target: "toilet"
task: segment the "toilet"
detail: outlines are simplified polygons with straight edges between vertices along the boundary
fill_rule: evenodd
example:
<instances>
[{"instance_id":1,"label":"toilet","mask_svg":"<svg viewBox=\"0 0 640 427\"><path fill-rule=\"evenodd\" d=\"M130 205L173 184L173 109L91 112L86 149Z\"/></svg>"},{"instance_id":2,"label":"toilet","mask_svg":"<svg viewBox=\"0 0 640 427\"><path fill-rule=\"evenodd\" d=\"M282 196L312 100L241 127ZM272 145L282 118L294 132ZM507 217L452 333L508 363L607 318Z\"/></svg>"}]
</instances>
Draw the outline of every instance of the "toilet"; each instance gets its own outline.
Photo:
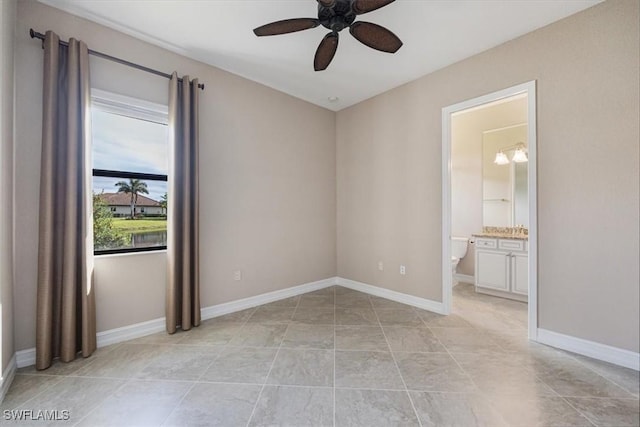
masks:
<instances>
[{"instance_id":1,"label":"toilet","mask_svg":"<svg viewBox=\"0 0 640 427\"><path fill-rule=\"evenodd\" d=\"M452 287L457 285L459 283L456 279L456 269L459 262L466 254L468 245L469 239L464 237L451 237L451 256L452 278Z\"/></svg>"}]
</instances>

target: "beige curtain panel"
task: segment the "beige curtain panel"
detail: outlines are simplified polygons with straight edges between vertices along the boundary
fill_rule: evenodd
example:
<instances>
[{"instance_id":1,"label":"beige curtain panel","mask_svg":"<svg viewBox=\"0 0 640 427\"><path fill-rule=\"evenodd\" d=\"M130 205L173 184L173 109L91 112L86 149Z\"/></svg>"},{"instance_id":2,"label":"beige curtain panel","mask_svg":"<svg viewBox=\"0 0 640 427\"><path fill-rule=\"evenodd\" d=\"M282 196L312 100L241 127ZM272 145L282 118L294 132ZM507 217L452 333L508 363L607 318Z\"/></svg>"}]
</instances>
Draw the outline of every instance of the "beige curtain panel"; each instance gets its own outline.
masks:
<instances>
[{"instance_id":1,"label":"beige curtain panel","mask_svg":"<svg viewBox=\"0 0 640 427\"><path fill-rule=\"evenodd\" d=\"M168 234L167 238L168 276L166 303L166 328L168 333L174 334L179 326L184 331L200 324L199 266L198 163L198 79L191 80L185 75L179 83L177 74L173 72L169 85L169 112L170 158L168 180Z\"/></svg>"},{"instance_id":2,"label":"beige curtain panel","mask_svg":"<svg viewBox=\"0 0 640 427\"><path fill-rule=\"evenodd\" d=\"M46 369L56 357L65 362L74 360L79 352L86 358L96 349L95 299L92 283L93 241L91 219L90 132L90 93L88 47L84 43L71 38L67 46L60 45L58 36L48 30L44 43L43 117L40 198L36 339L36 369Z\"/></svg>"}]
</instances>

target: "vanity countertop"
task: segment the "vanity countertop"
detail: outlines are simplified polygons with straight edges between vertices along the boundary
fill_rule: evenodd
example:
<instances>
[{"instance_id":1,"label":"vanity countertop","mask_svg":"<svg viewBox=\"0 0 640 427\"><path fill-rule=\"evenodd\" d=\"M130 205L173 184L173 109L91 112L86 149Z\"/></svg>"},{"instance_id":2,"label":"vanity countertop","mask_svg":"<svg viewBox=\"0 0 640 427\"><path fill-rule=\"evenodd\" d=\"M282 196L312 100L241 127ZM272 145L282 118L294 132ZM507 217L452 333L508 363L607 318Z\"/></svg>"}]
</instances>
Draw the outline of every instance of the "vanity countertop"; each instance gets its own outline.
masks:
<instances>
[{"instance_id":1,"label":"vanity countertop","mask_svg":"<svg viewBox=\"0 0 640 427\"><path fill-rule=\"evenodd\" d=\"M500 232L490 232L486 233L473 233L472 236L482 238L494 238L507 239L524 240L528 240L528 235L524 234L498 233Z\"/></svg>"}]
</instances>

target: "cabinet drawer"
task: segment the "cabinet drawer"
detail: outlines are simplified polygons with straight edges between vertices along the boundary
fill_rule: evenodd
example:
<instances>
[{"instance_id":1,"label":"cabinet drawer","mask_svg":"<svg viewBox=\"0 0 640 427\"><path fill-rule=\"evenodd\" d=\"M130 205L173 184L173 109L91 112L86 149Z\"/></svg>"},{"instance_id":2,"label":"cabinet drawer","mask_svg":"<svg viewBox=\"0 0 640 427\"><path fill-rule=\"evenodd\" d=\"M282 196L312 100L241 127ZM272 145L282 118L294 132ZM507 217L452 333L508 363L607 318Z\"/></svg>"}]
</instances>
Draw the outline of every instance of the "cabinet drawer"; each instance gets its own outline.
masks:
<instances>
[{"instance_id":1,"label":"cabinet drawer","mask_svg":"<svg viewBox=\"0 0 640 427\"><path fill-rule=\"evenodd\" d=\"M498 242L498 248L500 249L511 250L524 251L525 249L525 242L522 240L506 240L500 239Z\"/></svg>"},{"instance_id":2,"label":"cabinet drawer","mask_svg":"<svg viewBox=\"0 0 640 427\"><path fill-rule=\"evenodd\" d=\"M475 243L477 248L493 248L493 249L497 248L497 240L495 239L477 238Z\"/></svg>"}]
</instances>

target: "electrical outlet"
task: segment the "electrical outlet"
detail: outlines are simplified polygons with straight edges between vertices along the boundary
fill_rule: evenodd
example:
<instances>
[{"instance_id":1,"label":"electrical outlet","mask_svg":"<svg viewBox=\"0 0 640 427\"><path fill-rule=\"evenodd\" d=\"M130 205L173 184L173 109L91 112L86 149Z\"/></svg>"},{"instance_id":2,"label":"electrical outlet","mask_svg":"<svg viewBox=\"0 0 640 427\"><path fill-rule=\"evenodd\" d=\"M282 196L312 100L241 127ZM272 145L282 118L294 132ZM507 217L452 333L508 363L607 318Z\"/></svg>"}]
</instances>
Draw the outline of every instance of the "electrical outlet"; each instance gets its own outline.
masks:
<instances>
[{"instance_id":1,"label":"electrical outlet","mask_svg":"<svg viewBox=\"0 0 640 427\"><path fill-rule=\"evenodd\" d=\"M384 270L384 266L382 261L378 262L378 269L379 271L383 271Z\"/></svg>"},{"instance_id":2,"label":"electrical outlet","mask_svg":"<svg viewBox=\"0 0 640 427\"><path fill-rule=\"evenodd\" d=\"M234 272L234 281L240 281L242 278L242 274L241 270L237 270L235 271Z\"/></svg>"},{"instance_id":3,"label":"electrical outlet","mask_svg":"<svg viewBox=\"0 0 640 427\"><path fill-rule=\"evenodd\" d=\"M400 265L400 275L406 275L406 267L404 265Z\"/></svg>"}]
</instances>

